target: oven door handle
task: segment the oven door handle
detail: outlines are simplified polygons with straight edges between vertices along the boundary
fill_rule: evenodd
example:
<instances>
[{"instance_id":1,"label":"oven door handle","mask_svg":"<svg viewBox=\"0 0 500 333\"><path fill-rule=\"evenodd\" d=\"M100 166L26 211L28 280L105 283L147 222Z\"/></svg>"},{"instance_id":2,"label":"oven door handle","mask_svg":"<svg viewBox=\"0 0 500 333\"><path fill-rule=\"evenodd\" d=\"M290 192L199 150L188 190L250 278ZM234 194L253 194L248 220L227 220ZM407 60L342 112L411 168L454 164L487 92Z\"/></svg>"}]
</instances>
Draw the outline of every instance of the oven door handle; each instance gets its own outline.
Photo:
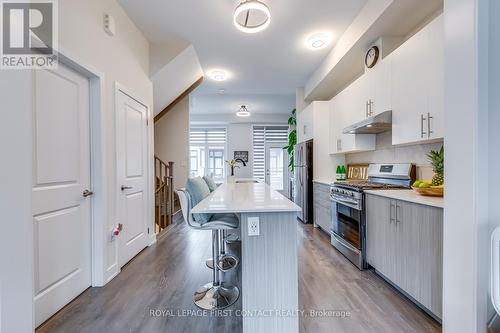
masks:
<instances>
[{"instance_id":1,"label":"oven door handle","mask_svg":"<svg viewBox=\"0 0 500 333\"><path fill-rule=\"evenodd\" d=\"M339 196L332 195L331 198L332 201L340 203L348 206L359 210L359 203L356 201L346 199L338 197Z\"/></svg>"},{"instance_id":2,"label":"oven door handle","mask_svg":"<svg viewBox=\"0 0 500 333\"><path fill-rule=\"evenodd\" d=\"M354 252L358 254L360 253L359 249L355 248L355 247L348 243L343 239L338 236L334 233L332 234L335 239L344 246Z\"/></svg>"}]
</instances>

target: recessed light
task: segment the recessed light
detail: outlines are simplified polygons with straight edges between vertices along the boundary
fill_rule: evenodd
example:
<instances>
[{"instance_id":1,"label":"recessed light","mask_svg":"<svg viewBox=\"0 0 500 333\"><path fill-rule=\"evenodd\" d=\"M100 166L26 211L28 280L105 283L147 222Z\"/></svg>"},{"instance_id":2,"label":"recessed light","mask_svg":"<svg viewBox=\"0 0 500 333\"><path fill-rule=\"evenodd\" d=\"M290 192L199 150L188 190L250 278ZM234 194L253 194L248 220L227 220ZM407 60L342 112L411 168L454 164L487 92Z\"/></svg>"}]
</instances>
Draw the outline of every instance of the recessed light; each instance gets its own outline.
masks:
<instances>
[{"instance_id":1,"label":"recessed light","mask_svg":"<svg viewBox=\"0 0 500 333\"><path fill-rule=\"evenodd\" d=\"M370 128L374 126L372 124L368 124L367 127L368 128Z\"/></svg>"},{"instance_id":2,"label":"recessed light","mask_svg":"<svg viewBox=\"0 0 500 333\"><path fill-rule=\"evenodd\" d=\"M331 35L329 33L323 32L318 32L320 33L315 33L309 36L306 41L307 47L312 50L318 50L327 47L330 43L332 39Z\"/></svg>"},{"instance_id":3,"label":"recessed light","mask_svg":"<svg viewBox=\"0 0 500 333\"><path fill-rule=\"evenodd\" d=\"M240 108L236 114L239 117L249 117L250 115L250 113L245 105L241 105L241 107Z\"/></svg>"},{"instance_id":4,"label":"recessed light","mask_svg":"<svg viewBox=\"0 0 500 333\"><path fill-rule=\"evenodd\" d=\"M256 33L261 31L265 29L269 26L271 19L271 15L268 6L264 3L258 0L244 0L237 6L234 12L233 18L233 22L236 28L241 31L247 33Z\"/></svg>"},{"instance_id":5,"label":"recessed light","mask_svg":"<svg viewBox=\"0 0 500 333\"><path fill-rule=\"evenodd\" d=\"M221 70L214 70L208 73L208 74L211 79L215 81L224 81L226 80L228 75L227 74L225 71Z\"/></svg>"}]
</instances>

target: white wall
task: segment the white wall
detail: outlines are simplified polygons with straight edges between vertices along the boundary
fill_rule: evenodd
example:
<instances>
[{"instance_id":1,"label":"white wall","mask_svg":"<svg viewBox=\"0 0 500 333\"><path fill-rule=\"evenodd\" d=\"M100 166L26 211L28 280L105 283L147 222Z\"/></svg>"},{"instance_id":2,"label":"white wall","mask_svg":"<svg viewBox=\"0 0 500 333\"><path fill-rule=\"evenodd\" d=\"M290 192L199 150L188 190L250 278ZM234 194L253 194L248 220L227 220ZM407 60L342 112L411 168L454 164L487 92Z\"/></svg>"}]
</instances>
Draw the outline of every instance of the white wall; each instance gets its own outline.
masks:
<instances>
[{"instance_id":1,"label":"white wall","mask_svg":"<svg viewBox=\"0 0 500 333\"><path fill-rule=\"evenodd\" d=\"M445 0L444 9L446 69L445 73L445 150L446 154L445 173L446 194L445 198L443 260L443 332L485 332L488 318L487 307L489 242L488 237L488 107L486 102L488 89L487 74L487 33L488 15L487 0ZM494 17L498 21L498 11Z\"/></svg>"},{"instance_id":2,"label":"white wall","mask_svg":"<svg viewBox=\"0 0 500 333\"><path fill-rule=\"evenodd\" d=\"M118 185L116 184L115 143L114 81L118 81L140 100L151 108L153 107L153 88L149 76L149 43L143 35L115 0L65 0L59 2L59 44L65 52L102 72L105 76L104 89L104 94L106 145L105 149L108 156L107 170L109 191L108 203L113 203L109 208L109 233L117 223L116 198L118 194ZM107 257L105 261L108 278L117 272L117 242L109 243ZM115 17L117 34L112 38L104 32L102 26L102 19L103 13L109 13Z\"/></svg>"},{"instance_id":3,"label":"white wall","mask_svg":"<svg viewBox=\"0 0 500 333\"><path fill-rule=\"evenodd\" d=\"M189 174L188 163L189 137L189 96L186 96L159 120L154 124L155 146L154 153L165 162L174 161L174 188L177 189L185 186Z\"/></svg>"},{"instance_id":4,"label":"white wall","mask_svg":"<svg viewBox=\"0 0 500 333\"><path fill-rule=\"evenodd\" d=\"M234 151L249 151L249 161L246 167L240 166L240 168L235 170L235 176L242 178L252 177L253 171L253 154L252 150L253 146L253 136L252 125L260 125L287 124L289 115L285 114L260 114L252 115L249 120L230 114L207 115L205 114L190 114L190 124L196 126L214 126L221 125L227 127L227 153L226 158L231 160L234 156ZM230 173L228 168L225 173Z\"/></svg>"},{"instance_id":5,"label":"white wall","mask_svg":"<svg viewBox=\"0 0 500 333\"><path fill-rule=\"evenodd\" d=\"M228 149L227 156L228 159L234 159L234 151L249 151L249 160L246 167L240 164L240 168L235 169L235 176L241 178L251 178L253 174L253 162L252 141L253 137L252 124L241 124L235 123L227 125L227 145ZM229 176L230 172L228 167L226 171Z\"/></svg>"},{"instance_id":6,"label":"white wall","mask_svg":"<svg viewBox=\"0 0 500 333\"><path fill-rule=\"evenodd\" d=\"M150 77L154 85L154 113L155 115L159 113L170 104L185 91L203 75L203 71L200 64L194 47L192 45L186 48L173 59L165 66Z\"/></svg>"},{"instance_id":7,"label":"white wall","mask_svg":"<svg viewBox=\"0 0 500 333\"><path fill-rule=\"evenodd\" d=\"M32 73L28 71L3 70L0 74L0 98L2 105L1 110L10 112L2 112L2 121L0 121L0 151L3 159L0 165L0 210L2 217L0 225L0 331L5 333L16 332L24 333L32 331L34 319L32 306L33 296L33 249L32 238L33 232L31 212L32 160L32 108L30 99L32 79Z\"/></svg>"},{"instance_id":8,"label":"white wall","mask_svg":"<svg viewBox=\"0 0 500 333\"><path fill-rule=\"evenodd\" d=\"M0 78L2 97L2 110L12 110L4 115L1 124L1 149L3 158L13 163L2 163L2 188L0 204L3 215L0 234L2 238L0 243L2 256L1 285L1 318L2 332L30 332L33 327L33 266L31 204L32 143L31 122L32 110L31 73L27 71L2 71ZM110 233L117 221L116 202L117 191L115 158L114 81L118 81L142 101L152 107L153 101L152 84L148 77L149 69L149 43L122 9L114 0L59 0L59 43L61 51L66 55L104 74L103 94L105 146L109 193L108 229ZM103 262L106 270L106 279L118 272L117 261L117 242L107 244L107 252ZM102 25L104 12L114 16L118 33L112 38L103 31Z\"/></svg>"},{"instance_id":9,"label":"white wall","mask_svg":"<svg viewBox=\"0 0 500 333\"><path fill-rule=\"evenodd\" d=\"M149 69L150 77L154 75L184 50L189 46L188 42L174 38L169 36L165 36L165 40L162 41L162 43L150 43L150 71Z\"/></svg>"},{"instance_id":10,"label":"white wall","mask_svg":"<svg viewBox=\"0 0 500 333\"><path fill-rule=\"evenodd\" d=\"M489 125L488 138L489 145L488 147L489 167L488 171L489 195L489 235L496 227L500 226L500 191L500 178L496 175L496 170L500 164L500 155L497 148L500 144L500 131L497 130L500 123L500 94L498 94L500 86L500 66L497 60L500 49L500 21L497 16L500 12L500 2L495 0L490 0L490 18L489 22L490 33L488 41L489 47L489 67L488 71L489 75L489 106L488 121ZM489 301L489 317L493 316L494 310Z\"/></svg>"}]
</instances>

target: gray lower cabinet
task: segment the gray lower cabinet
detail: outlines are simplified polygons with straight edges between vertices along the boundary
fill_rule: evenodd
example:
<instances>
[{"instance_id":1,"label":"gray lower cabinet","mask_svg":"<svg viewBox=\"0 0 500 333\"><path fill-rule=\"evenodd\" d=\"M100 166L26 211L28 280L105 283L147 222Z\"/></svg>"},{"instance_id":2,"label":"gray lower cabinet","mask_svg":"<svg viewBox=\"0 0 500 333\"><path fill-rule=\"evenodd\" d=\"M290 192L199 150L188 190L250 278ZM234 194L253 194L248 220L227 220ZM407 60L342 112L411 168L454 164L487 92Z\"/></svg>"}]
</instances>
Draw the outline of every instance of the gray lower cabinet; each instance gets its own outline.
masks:
<instances>
[{"instance_id":1,"label":"gray lower cabinet","mask_svg":"<svg viewBox=\"0 0 500 333\"><path fill-rule=\"evenodd\" d=\"M313 185L314 219L314 223L320 227L321 229L329 234L331 233L331 213L330 190L330 186L326 184L314 182Z\"/></svg>"},{"instance_id":2,"label":"gray lower cabinet","mask_svg":"<svg viewBox=\"0 0 500 333\"><path fill-rule=\"evenodd\" d=\"M442 283L443 231L443 209L367 194L366 199L366 253L368 263L380 273L419 303L438 318L442 318Z\"/></svg>"}]
</instances>

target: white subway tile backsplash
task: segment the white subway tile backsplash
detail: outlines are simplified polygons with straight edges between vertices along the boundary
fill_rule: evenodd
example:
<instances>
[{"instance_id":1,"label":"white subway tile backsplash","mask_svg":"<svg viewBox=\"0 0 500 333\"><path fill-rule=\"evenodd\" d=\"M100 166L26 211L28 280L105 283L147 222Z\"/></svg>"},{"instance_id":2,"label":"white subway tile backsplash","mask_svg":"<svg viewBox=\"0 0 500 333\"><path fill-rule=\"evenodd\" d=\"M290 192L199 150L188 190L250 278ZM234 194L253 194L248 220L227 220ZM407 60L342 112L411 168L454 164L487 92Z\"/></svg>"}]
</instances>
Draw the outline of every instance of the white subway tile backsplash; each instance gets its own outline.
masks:
<instances>
[{"instance_id":1,"label":"white subway tile backsplash","mask_svg":"<svg viewBox=\"0 0 500 333\"><path fill-rule=\"evenodd\" d=\"M432 179L433 175L432 168L427 157L427 153L431 150L438 150L443 144L442 142L436 143L411 145L398 147L392 146L392 133L389 131L377 135L376 146L376 151L346 154L346 164L369 163L414 163L417 167L417 179L428 180Z\"/></svg>"}]
</instances>

